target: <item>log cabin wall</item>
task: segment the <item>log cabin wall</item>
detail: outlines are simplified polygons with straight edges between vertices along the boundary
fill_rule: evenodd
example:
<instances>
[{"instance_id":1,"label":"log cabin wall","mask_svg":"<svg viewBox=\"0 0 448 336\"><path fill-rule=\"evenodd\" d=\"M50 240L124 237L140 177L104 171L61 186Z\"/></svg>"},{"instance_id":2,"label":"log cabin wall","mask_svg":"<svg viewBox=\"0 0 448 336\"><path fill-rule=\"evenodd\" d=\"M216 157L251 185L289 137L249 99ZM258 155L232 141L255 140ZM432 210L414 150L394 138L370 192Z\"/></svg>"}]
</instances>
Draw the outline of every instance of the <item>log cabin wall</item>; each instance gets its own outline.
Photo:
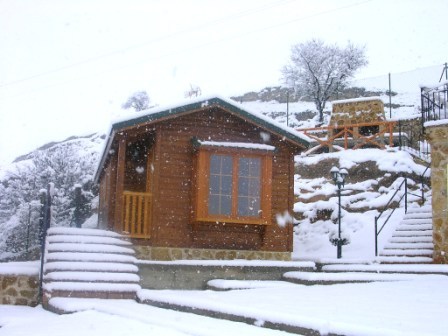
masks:
<instances>
[{"instance_id":1,"label":"log cabin wall","mask_svg":"<svg viewBox=\"0 0 448 336\"><path fill-rule=\"evenodd\" d=\"M147 240L135 239L134 243L138 245L148 245L160 247L250 250L288 252L292 251L292 226L288 225L284 228L278 226L275 218L276 214L282 214L286 211L292 212L293 198L293 154L289 145L276 136L272 135L269 143L277 148L273 158L272 205L272 225L255 225L212 223L193 223L191 217L194 192L194 150L192 142L193 137L204 140L235 142L263 143L261 133L266 131L219 108L214 107L210 109L157 123L154 159L154 202L152 210L152 225L151 238Z\"/></svg>"}]
</instances>

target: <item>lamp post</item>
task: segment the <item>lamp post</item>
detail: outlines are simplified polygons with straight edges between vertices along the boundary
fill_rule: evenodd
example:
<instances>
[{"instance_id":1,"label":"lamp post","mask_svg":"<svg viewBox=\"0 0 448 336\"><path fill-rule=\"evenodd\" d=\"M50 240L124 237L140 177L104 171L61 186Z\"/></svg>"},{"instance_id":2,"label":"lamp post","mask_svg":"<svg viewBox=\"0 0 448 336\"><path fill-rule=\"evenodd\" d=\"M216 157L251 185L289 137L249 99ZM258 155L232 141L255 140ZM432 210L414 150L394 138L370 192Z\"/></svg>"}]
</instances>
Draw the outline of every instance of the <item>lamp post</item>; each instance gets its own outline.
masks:
<instances>
[{"instance_id":1,"label":"lamp post","mask_svg":"<svg viewBox=\"0 0 448 336\"><path fill-rule=\"evenodd\" d=\"M338 259L342 257L342 250L343 240L341 237L341 190L344 186L345 180L348 175L348 171L345 168L339 169L335 166L331 168L330 172L333 180L336 185L337 185L338 189L338 237L336 242L337 250L337 257Z\"/></svg>"}]
</instances>

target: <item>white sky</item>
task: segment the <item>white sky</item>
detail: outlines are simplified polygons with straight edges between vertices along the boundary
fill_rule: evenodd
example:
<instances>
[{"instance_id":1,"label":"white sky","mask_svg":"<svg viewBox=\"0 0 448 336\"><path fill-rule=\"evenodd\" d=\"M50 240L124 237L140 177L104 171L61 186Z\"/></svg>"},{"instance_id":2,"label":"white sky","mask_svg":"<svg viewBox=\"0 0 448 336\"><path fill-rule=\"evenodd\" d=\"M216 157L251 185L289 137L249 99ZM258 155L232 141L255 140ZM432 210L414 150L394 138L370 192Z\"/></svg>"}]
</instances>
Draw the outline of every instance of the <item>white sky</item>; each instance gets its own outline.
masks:
<instances>
[{"instance_id":1,"label":"white sky","mask_svg":"<svg viewBox=\"0 0 448 336\"><path fill-rule=\"evenodd\" d=\"M120 106L133 91L146 90L154 103L165 104L182 99L190 84L199 85L204 93L217 93L224 96L235 95L267 86L280 84L280 68L289 61L291 45L316 37L343 46L349 40L359 45L365 45L370 64L357 75L359 79L431 66L447 62L446 20L448 1L444 0L216 0L173 0L169 1L155 0L0 0L0 166L49 141L62 140L68 136L86 134L107 129L111 119L120 111Z\"/></svg>"}]
</instances>

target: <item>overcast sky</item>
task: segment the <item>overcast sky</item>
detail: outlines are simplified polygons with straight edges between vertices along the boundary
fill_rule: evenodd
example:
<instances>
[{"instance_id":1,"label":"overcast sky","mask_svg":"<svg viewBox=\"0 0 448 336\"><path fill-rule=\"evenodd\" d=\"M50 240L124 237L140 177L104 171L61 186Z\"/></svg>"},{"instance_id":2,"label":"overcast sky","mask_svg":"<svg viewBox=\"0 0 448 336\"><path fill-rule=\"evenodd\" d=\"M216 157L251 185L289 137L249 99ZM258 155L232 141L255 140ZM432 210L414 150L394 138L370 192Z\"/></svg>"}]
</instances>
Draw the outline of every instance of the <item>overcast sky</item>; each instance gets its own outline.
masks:
<instances>
[{"instance_id":1,"label":"overcast sky","mask_svg":"<svg viewBox=\"0 0 448 336\"><path fill-rule=\"evenodd\" d=\"M349 41L365 46L369 65L358 73L358 78L372 77L442 64L447 61L446 17L448 12L448 1L443 0L224 0L31 0L0 0L0 166L49 141L107 130L111 120L120 110L120 106L133 91L146 90L154 103L163 105L181 100L191 84L200 86L203 92L231 96L280 84L280 68L288 62L291 45L316 38L343 46Z\"/></svg>"}]
</instances>

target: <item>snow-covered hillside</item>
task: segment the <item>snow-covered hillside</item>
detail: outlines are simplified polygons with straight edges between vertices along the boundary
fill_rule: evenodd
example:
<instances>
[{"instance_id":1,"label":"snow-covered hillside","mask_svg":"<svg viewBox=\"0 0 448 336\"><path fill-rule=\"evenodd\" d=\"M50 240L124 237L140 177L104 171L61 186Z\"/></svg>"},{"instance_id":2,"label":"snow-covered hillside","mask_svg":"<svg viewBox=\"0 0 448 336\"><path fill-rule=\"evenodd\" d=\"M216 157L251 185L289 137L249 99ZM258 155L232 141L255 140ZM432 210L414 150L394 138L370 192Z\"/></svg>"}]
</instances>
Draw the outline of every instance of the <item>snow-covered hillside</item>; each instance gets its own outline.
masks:
<instances>
[{"instance_id":1,"label":"snow-covered hillside","mask_svg":"<svg viewBox=\"0 0 448 336\"><path fill-rule=\"evenodd\" d=\"M20 256L27 248L31 250L37 243L39 208L39 194L42 189L46 189L49 182L54 183L55 193L53 200L53 221L59 225L68 226L72 220L73 210L72 200L74 187L78 184L82 186L84 198L89 201L95 200L96 189L93 185L93 175L99 158L99 154L105 138L98 134L94 134L86 137L72 137L63 142L49 144L31 153L22 156L14 162L0 171L0 260L9 257Z\"/></svg>"}]
</instances>

